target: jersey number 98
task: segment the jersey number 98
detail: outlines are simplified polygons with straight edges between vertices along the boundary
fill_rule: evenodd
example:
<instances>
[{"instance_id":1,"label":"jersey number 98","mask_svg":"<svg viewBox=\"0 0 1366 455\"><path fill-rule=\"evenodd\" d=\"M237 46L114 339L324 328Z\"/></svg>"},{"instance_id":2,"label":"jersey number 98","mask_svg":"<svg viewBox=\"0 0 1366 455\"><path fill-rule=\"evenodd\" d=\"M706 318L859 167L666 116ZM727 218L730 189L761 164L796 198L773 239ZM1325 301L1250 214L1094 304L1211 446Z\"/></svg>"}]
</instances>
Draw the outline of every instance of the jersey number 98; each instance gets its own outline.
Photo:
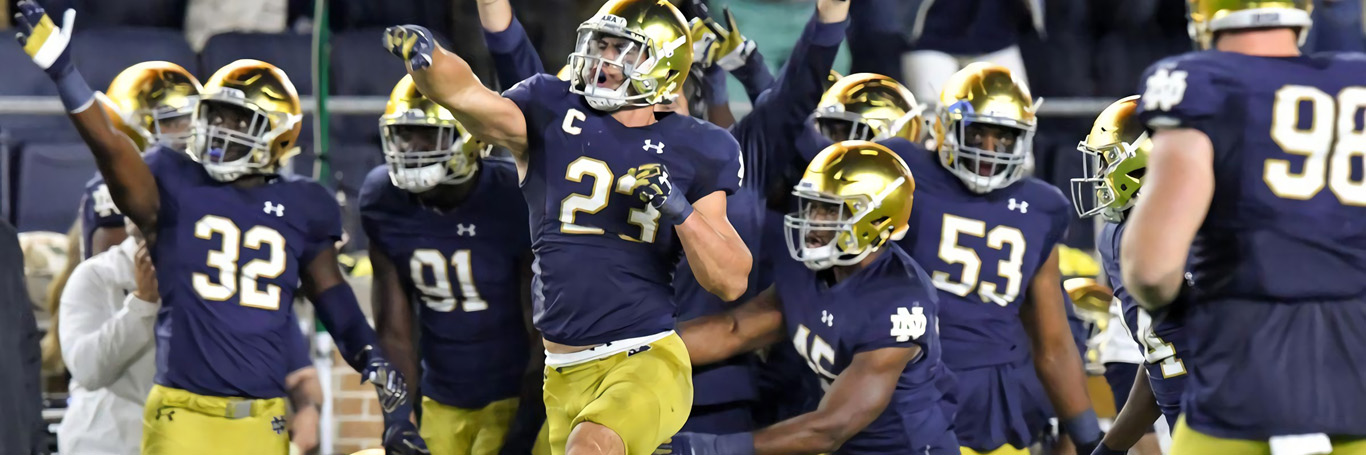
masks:
<instances>
[{"instance_id":1,"label":"jersey number 98","mask_svg":"<svg viewBox=\"0 0 1366 455\"><path fill-rule=\"evenodd\" d=\"M280 287L274 284L266 284L263 291L259 289L258 282L259 278L272 279L278 277L286 270L285 239L278 231L266 226L255 226L244 233L229 219L213 215L205 215L194 225L195 237L208 240L216 234L221 237L221 249L209 251L206 260L208 266L218 271L216 281L207 274L197 273L192 274L192 286L203 299L213 301L225 301L237 294L240 305L270 310L279 310L281 293ZM238 261L242 247L259 250L268 249L266 259L255 259L242 266L238 275Z\"/></svg>"},{"instance_id":2,"label":"jersey number 98","mask_svg":"<svg viewBox=\"0 0 1366 455\"><path fill-rule=\"evenodd\" d=\"M1275 93L1270 136L1286 153L1304 156L1301 172L1293 172L1289 160L1270 158L1265 160L1264 180L1272 192L1280 198L1303 200L1311 199L1326 186L1333 192L1341 203L1356 206L1366 206L1366 179L1353 179L1351 175L1354 161L1366 159L1366 130L1356 128L1355 115L1366 106L1366 87L1350 87L1341 91L1335 99L1318 88L1309 86L1286 85ZM1308 129L1299 128L1301 106L1307 103L1310 116Z\"/></svg>"}]
</instances>

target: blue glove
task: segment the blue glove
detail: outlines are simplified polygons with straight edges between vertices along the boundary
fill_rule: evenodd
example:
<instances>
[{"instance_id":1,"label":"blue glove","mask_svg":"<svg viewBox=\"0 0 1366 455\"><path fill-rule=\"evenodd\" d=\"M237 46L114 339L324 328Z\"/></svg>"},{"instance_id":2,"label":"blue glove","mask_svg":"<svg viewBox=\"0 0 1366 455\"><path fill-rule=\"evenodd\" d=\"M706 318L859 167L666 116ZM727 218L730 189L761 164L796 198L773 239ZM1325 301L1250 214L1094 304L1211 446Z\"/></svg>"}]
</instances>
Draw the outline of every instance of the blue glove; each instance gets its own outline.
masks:
<instances>
[{"instance_id":1,"label":"blue glove","mask_svg":"<svg viewBox=\"0 0 1366 455\"><path fill-rule=\"evenodd\" d=\"M19 12L14 15L16 27L21 31L15 36L27 55L56 82L59 96L67 110L72 113L80 112L93 103L94 93L73 66L69 48L71 32L74 24L75 11L70 9L64 11L62 27L58 27L39 4L32 0L21 0L17 5Z\"/></svg>"},{"instance_id":2,"label":"blue glove","mask_svg":"<svg viewBox=\"0 0 1366 455\"><path fill-rule=\"evenodd\" d=\"M663 444L655 451L653 455L754 455L755 451L752 433L742 433L723 435L688 433L684 432L677 434Z\"/></svg>"},{"instance_id":3,"label":"blue glove","mask_svg":"<svg viewBox=\"0 0 1366 455\"><path fill-rule=\"evenodd\" d=\"M405 419L391 424L387 424L384 433L382 443L387 455L429 455L430 452L423 439L419 436L418 431L410 421Z\"/></svg>"},{"instance_id":4,"label":"blue glove","mask_svg":"<svg viewBox=\"0 0 1366 455\"><path fill-rule=\"evenodd\" d=\"M631 187L632 193L642 200L648 203L660 213L663 220L674 225L681 224L693 211L693 207L682 194L675 194L666 167L661 164L647 164L627 171L635 180Z\"/></svg>"},{"instance_id":5,"label":"blue glove","mask_svg":"<svg viewBox=\"0 0 1366 455\"><path fill-rule=\"evenodd\" d=\"M409 71L416 71L424 69L430 66L432 61L432 55L435 50L435 41L431 32L424 27L416 25L402 25L386 28L384 38L384 46L393 54L404 60Z\"/></svg>"}]
</instances>

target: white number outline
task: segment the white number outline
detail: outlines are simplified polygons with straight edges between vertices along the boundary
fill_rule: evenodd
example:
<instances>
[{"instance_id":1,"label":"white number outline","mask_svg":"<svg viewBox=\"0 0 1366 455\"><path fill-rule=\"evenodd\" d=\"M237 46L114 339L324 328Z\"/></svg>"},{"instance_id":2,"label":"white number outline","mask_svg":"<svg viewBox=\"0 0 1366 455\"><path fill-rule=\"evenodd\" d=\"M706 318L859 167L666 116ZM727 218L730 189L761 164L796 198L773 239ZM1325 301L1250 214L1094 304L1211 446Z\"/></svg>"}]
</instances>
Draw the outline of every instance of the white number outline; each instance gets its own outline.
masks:
<instances>
[{"instance_id":1,"label":"white number outline","mask_svg":"<svg viewBox=\"0 0 1366 455\"><path fill-rule=\"evenodd\" d=\"M196 272L192 274L192 286L201 298L211 301L226 301L236 294L239 298L239 305L269 310L279 310L282 289L278 285L267 283L264 292L258 289L259 279L275 279L284 273L287 263L285 252L285 239L278 231L266 226L254 226L243 235L239 227L230 219L213 215L206 215L194 224L195 237L210 241L215 233L221 237L221 249L207 251L206 265L219 271L216 284L207 274ZM241 267L240 277L238 263L241 248L261 249L263 244L269 245L267 259L254 259Z\"/></svg>"},{"instance_id":2,"label":"white number outline","mask_svg":"<svg viewBox=\"0 0 1366 455\"><path fill-rule=\"evenodd\" d=\"M565 179L574 182L581 182L586 175L594 178L591 194L572 193L561 200L559 220L561 224L561 232L570 234L600 235L605 233L603 229L578 225L574 222L578 211L594 215L607 207L612 186L611 182L616 181L614 192L631 196L631 186L634 180L623 176L617 179L605 162L589 157L579 157L567 166ZM655 241L658 229L659 212L650 204L642 202L643 208L630 208L628 222L641 228L640 238L633 238L623 234L617 234L621 239L636 242L651 243Z\"/></svg>"},{"instance_id":3,"label":"white number outline","mask_svg":"<svg viewBox=\"0 0 1366 455\"><path fill-rule=\"evenodd\" d=\"M1355 113L1366 107L1366 87L1348 87L1339 92L1336 99L1315 86L1286 85L1275 93L1270 138L1286 153L1304 157L1301 173L1291 172L1289 159L1267 158L1264 162L1263 180L1273 194L1283 199L1306 200L1316 197L1326 185L1343 205L1366 206L1366 178L1355 182L1351 180L1352 160L1360 156L1366 158L1366 129L1355 131ZM1309 129L1299 129L1299 106L1305 102L1310 102L1313 117ZM1322 118L1333 118L1333 122L1322 122Z\"/></svg>"},{"instance_id":4,"label":"white number outline","mask_svg":"<svg viewBox=\"0 0 1366 455\"><path fill-rule=\"evenodd\" d=\"M438 312L451 312L459 300L463 312L474 312L488 309L488 304L480 295L473 277L471 254L469 249L456 250L448 261L440 251L433 249L416 249L410 259L410 275L415 286L419 289L422 299L428 308ZM461 290L462 298L458 300L454 295L452 283L449 279L448 264L455 269L455 274ZM423 271L428 268L432 269L434 283L427 283Z\"/></svg>"},{"instance_id":5,"label":"white number outline","mask_svg":"<svg viewBox=\"0 0 1366 455\"><path fill-rule=\"evenodd\" d=\"M943 219L938 254L940 259L947 264L963 264L962 279L954 282L948 272L936 271L932 272L932 281L936 288L965 298L976 288L981 299L1005 307L1017 299L1023 284L1022 269L1026 246L1024 234L1017 228L1000 225L986 232L986 222L945 213ZM981 259L975 250L961 246L958 242L961 234L986 238L988 247L1001 251L1008 244L1011 248L1007 259L998 261L998 276L1006 279L1005 293L998 293L999 286L995 283L980 280Z\"/></svg>"}]
</instances>

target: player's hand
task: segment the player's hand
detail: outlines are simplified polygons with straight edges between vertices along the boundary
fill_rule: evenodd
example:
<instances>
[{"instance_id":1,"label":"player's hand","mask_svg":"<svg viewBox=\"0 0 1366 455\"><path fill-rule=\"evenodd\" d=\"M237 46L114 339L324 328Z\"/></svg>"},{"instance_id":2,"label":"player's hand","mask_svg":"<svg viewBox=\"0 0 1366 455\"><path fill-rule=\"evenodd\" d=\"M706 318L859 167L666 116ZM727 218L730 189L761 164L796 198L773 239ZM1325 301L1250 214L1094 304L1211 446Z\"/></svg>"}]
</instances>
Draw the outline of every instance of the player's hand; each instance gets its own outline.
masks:
<instances>
[{"instance_id":1,"label":"player's hand","mask_svg":"<svg viewBox=\"0 0 1366 455\"><path fill-rule=\"evenodd\" d=\"M318 446L318 429L320 417L318 407L314 406L304 406L296 411L289 425L290 442L299 448L301 452L306 453L310 452Z\"/></svg>"},{"instance_id":2,"label":"player's hand","mask_svg":"<svg viewBox=\"0 0 1366 455\"><path fill-rule=\"evenodd\" d=\"M412 24L389 27L384 31L384 46L393 54L404 60L409 71L416 71L424 69L430 66L432 61L432 55L435 50L435 43L432 33L424 27Z\"/></svg>"},{"instance_id":3,"label":"player's hand","mask_svg":"<svg viewBox=\"0 0 1366 455\"><path fill-rule=\"evenodd\" d=\"M27 55L54 80L70 72L74 67L71 62L69 47L71 32L74 24L75 10L67 9L64 14L62 26L58 27L39 4L33 0L22 0L16 5L19 12L14 15L15 25L19 30L16 37Z\"/></svg>"},{"instance_id":4,"label":"player's hand","mask_svg":"<svg viewBox=\"0 0 1366 455\"><path fill-rule=\"evenodd\" d=\"M751 455L755 453L752 433L745 433L722 435L716 435L684 432L676 434L654 451L654 455Z\"/></svg>"},{"instance_id":5,"label":"player's hand","mask_svg":"<svg viewBox=\"0 0 1366 455\"><path fill-rule=\"evenodd\" d=\"M682 194L676 194L673 187L666 167L661 164L648 164L628 170L627 174L634 178L631 188L632 193L655 208L661 214L661 218L674 225L681 224L693 211L693 207Z\"/></svg>"},{"instance_id":6,"label":"player's hand","mask_svg":"<svg viewBox=\"0 0 1366 455\"><path fill-rule=\"evenodd\" d=\"M718 35L711 27L714 23L709 18L705 19L699 17L695 17L689 21L690 33L693 43L693 63L704 68L709 68L714 65L712 54L717 47Z\"/></svg>"},{"instance_id":7,"label":"player's hand","mask_svg":"<svg viewBox=\"0 0 1366 455\"><path fill-rule=\"evenodd\" d=\"M135 267L134 271L136 287L133 293L136 298L145 302L154 303L158 303L160 299L156 274L149 252L145 243L140 243L135 253Z\"/></svg>"},{"instance_id":8,"label":"player's hand","mask_svg":"<svg viewBox=\"0 0 1366 455\"><path fill-rule=\"evenodd\" d=\"M382 410L387 415L400 411L404 408L412 408L408 402L408 391L404 376L380 355L374 355L373 347L367 347L367 352L370 352L366 367L361 371L362 383L367 382L374 384L376 388Z\"/></svg>"},{"instance_id":9,"label":"player's hand","mask_svg":"<svg viewBox=\"0 0 1366 455\"><path fill-rule=\"evenodd\" d=\"M756 50L756 45L754 41L744 37L741 33L728 7L723 9L723 15L727 23L727 28L716 26L712 27L720 32L714 49L709 52L708 57L728 72L734 71L745 65L749 57Z\"/></svg>"},{"instance_id":10,"label":"player's hand","mask_svg":"<svg viewBox=\"0 0 1366 455\"><path fill-rule=\"evenodd\" d=\"M405 419L386 425L383 437L382 443L387 455L429 455L430 452L415 426L409 421Z\"/></svg>"}]
</instances>

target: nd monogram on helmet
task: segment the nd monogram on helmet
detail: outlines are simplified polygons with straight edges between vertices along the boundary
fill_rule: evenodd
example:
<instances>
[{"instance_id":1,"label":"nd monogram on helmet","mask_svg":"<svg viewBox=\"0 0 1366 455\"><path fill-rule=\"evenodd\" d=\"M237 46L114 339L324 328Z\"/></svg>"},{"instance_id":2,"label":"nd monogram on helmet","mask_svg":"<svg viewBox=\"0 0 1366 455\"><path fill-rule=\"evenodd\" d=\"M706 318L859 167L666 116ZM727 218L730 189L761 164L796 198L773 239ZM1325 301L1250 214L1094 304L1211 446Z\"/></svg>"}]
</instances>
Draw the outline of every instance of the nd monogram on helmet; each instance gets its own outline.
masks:
<instances>
[{"instance_id":1,"label":"nd monogram on helmet","mask_svg":"<svg viewBox=\"0 0 1366 455\"><path fill-rule=\"evenodd\" d=\"M276 173L281 164L298 151L295 142L300 132L301 108L295 88L285 73L271 64L257 60L243 59L229 64L215 72L205 85L203 95L194 114L189 153L216 180L228 182L246 175Z\"/></svg>"},{"instance_id":2,"label":"nd monogram on helmet","mask_svg":"<svg viewBox=\"0 0 1366 455\"><path fill-rule=\"evenodd\" d=\"M815 271L833 266L848 266L859 262L891 240L899 240L907 233L915 186L914 178L905 162L896 154L882 145L864 141L847 141L830 145L812 160L793 192L800 204L798 211L786 216L784 221L789 250L792 257Z\"/></svg>"},{"instance_id":3,"label":"nd monogram on helmet","mask_svg":"<svg viewBox=\"0 0 1366 455\"><path fill-rule=\"evenodd\" d=\"M1096 119L1090 133L1076 148L1085 154L1084 177L1071 180L1074 206L1081 217L1100 215L1108 221L1118 222L1123 220L1125 212L1135 204L1135 197L1141 186L1146 167L1147 158L1152 145L1146 130L1136 115L1139 100L1139 96L1130 96L1115 102L1105 109Z\"/></svg>"},{"instance_id":4,"label":"nd monogram on helmet","mask_svg":"<svg viewBox=\"0 0 1366 455\"><path fill-rule=\"evenodd\" d=\"M405 75L393 89L384 114L379 120L383 152L391 180L396 187L413 192L423 192L442 184L458 184L468 181L477 171L479 158L487 153L489 146L477 140L456 120L451 112L420 93L411 76Z\"/></svg>"},{"instance_id":5,"label":"nd monogram on helmet","mask_svg":"<svg viewBox=\"0 0 1366 455\"><path fill-rule=\"evenodd\" d=\"M597 110L611 111L627 106L645 106L673 102L687 77L693 60L691 36L682 14L668 0L610 0L594 16L580 25L576 49L569 57L570 91L584 96L590 106Z\"/></svg>"}]
</instances>

